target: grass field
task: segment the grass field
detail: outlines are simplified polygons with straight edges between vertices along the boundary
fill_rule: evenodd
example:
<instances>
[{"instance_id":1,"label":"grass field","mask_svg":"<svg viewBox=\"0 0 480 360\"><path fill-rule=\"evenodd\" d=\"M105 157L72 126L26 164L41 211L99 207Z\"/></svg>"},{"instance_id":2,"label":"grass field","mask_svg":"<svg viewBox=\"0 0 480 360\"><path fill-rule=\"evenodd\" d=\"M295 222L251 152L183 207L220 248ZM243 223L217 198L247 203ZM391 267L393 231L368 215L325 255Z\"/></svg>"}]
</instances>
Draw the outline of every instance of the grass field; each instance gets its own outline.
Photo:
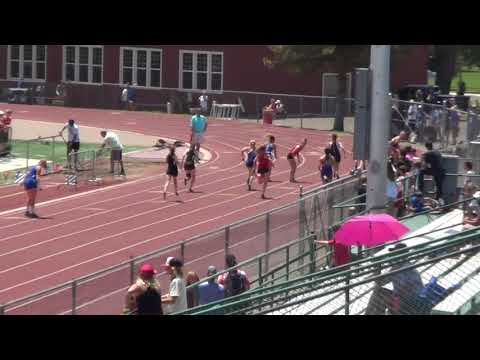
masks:
<instances>
[{"instance_id":1,"label":"grass field","mask_svg":"<svg viewBox=\"0 0 480 360\"><path fill-rule=\"evenodd\" d=\"M461 71L461 79L465 82L466 86L466 93L480 93L480 71ZM458 74L452 81L451 91L457 91L460 80L460 74Z\"/></svg>"},{"instance_id":2,"label":"grass field","mask_svg":"<svg viewBox=\"0 0 480 360\"><path fill-rule=\"evenodd\" d=\"M39 159L45 159L52 160L53 157L56 160L66 159L66 146L64 142L55 142L55 145L51 142L30 142L28 148L29 154L28 158ZM12 144L12 155L19 158L27 158L27 142L22 140L14 140ZM82 142L80 152L99 149L100 145L99 144L83 143ZM124 146L124 153L144 149L147 147L135 146Z\"/></svg>"}]
</instances>

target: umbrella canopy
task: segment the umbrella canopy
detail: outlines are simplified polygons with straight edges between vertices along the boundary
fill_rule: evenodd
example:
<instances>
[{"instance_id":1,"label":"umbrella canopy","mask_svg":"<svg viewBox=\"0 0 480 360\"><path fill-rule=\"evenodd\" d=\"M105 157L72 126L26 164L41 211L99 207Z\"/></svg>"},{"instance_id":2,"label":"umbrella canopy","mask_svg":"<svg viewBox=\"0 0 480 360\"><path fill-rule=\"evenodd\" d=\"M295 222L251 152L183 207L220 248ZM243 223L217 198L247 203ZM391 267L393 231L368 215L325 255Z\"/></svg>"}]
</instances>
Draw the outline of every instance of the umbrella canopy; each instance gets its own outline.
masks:
<instances>
[{"instance_id":1,"label":"umbrella canopy","mask_svg":"<svg viewBox=\"0 0 480 360\"><path fill-rule=\"evenodd\" d=\"M410 230L410 229L391 216L386 214L373 214L354 217L348 221L336 232L334 237L336 242L349 246L353 245L372 246L379 245L390 241L397 240Z\"/></svg>"}]
</instances>

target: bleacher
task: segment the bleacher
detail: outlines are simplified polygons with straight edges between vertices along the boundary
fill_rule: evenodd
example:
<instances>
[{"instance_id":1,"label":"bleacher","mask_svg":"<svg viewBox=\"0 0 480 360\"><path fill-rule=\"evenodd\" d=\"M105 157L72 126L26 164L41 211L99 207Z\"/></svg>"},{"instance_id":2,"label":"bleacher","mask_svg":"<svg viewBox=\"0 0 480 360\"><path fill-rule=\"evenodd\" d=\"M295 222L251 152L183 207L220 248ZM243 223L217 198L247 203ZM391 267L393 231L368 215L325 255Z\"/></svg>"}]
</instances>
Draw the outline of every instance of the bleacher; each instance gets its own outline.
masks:
<instances>
[{"instance_id":1,"label":"bleacher","mask_svg":"<svg viewBox=\"0 0 480 360\"><path fill-rule=\"evenodd\" d=\"M365 314L370 302L377 281L382 282L396 274L401 274L410 269L416 269L420 274L424 287L434 277L438 277L438 284L446 290L461 282L461 287L456 289L443 300L433 306L432 314L470 313L474 310L480 296L480 248L478 244L480 237L480 228L465 229L461 224L463 215L462 210L454 210L440 216L422 214L406 219L412 231L399 241L407 245L407 249L392 251L381 249L372 256L367 257L338 268L323 269L286 281L278 282L271 286L263 286L232 298L188 310L185 314L207 314L213 309L221 309L227 314L265 314L278 315L295 314L300 315ZM392 290L391 282L385 282L381 287Z\"/></svg>"}]
</instances>

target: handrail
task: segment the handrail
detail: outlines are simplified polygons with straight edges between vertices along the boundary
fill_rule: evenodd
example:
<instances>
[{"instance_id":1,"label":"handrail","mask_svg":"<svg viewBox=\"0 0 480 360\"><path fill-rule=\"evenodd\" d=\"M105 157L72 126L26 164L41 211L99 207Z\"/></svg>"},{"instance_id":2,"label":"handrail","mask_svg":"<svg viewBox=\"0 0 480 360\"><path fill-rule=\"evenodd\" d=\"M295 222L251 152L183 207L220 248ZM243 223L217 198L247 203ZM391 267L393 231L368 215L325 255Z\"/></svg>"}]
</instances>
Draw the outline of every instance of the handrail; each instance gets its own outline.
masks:
<instances>
[{"instance_id":1,"label":"handrail","mask_svg":"<svg viewBox=\"0 0 480 360\"><path fill-rule=\"evenodd\" d=\"M265 289L263 288L252 290L245 294L245 299L241 298L243 294L228 299L238 300L220 307L222 300L195 308L198 312L194 313L198 315L209 313L213 309L217 310L233 306L242 305L255 300L260 300L283 293L288 293L303 287L310 287L321 282L325 282L329 280L334 280L324 286L330 286L345 282L344 278L338 278L344 276L350 276L350 280L366 276L369 272L374 273L390 267L397 261L401 261L406 259L411 260L417 258L421 258L438 252L444 248L455 248L459 243L471 240L475 236L466 236L436 248L430 248L425 251L420 250L409 253L397 254L393 254L388 263L380 261L372 261L366 266L362 266L349 271L337 271L346 266L340 267L335 271L323 271L305 276L283 283L282 288L277 290L269 288ZM420 267L426 264L434 262L440 259L451 257L459 253L463 253L473 251L480 247L480 245L475 245L465 250L449 253L410 267L403 267L397 271L391 271L387 274L382 274L365 279L355 283L351 287L374 281L378 278L382 278L410 268ZM347 289L348 287L338 288L322 293L323 296L338 292ZM295 297L301 294L296 293L286 297ZM297 303L288 303L288 306L292 306ZM367 274L361 272L361 270L366 270ZM306 302L305 298L298 302ZM453 238L459 234L449 236ZM374 269L368 271L369 267ZM316 295L312 299L320 296ZM261 294L262 291L266 293Z\"/></svg>"},{"instance_id":2,"label":"handrail","mask_svg":"<svg viewBox=\"0 0 480 360\"><path fill-rule=\"evenodd\" d=\"M303 276L296 279L287 281L282 284L283 291L290 291L307 284L304 283L308 278L320 277L319 281L337 280L332 283L327 284L330 286L337 282L343 282L343 279L338 280L338 277L357 274L351 279L365 275L361 272L375 266L375 271L390 267L394 262L408 259L412 259L425 256L436 253L447 248L458 246L458 243L466 242L479 236L478 234L468 235L464 233L445 236L443 240L453 239L452 241L434 246L426 248L421 244L411 247L415 251L410 251L405 253L401 251L399 253L385 254L371 258L363 259L338 267ZM256 300L255 294L272 289L258 288L243 294L238 295L228 299L241 299L242 295L249 298L246 300L238 300L238 306L249 300ZM222 300L213 303L207 304L196 308L201 315L202 310L222 303ZM264 297L275 295L279 291L272 290L273 291ZM479 231L478 227L468 230L468 232ZM296 283L302 283L298 285L289 286ZM438 241L442 239L437 239L433 241ZM388 264L384 260L386 257ZM460 238L455 240L458 235ZM229 303L227 306L233 305Z\"/></svg>"}]
</instances>

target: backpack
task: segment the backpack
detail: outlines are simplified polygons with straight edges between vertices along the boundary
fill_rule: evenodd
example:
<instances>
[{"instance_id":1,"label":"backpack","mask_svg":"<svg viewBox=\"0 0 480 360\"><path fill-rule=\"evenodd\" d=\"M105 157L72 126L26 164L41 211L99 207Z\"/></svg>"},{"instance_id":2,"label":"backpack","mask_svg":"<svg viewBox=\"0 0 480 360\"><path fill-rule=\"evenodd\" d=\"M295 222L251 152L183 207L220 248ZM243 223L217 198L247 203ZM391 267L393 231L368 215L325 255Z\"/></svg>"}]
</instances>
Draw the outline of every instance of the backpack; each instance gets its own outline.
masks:
<instances>
[{"instance_id":1,"label":"backpack","mask_svg":"<svg viewBox=\"0 0 480 360\"><path fill-rule=\"evenodd\" d=\"M230 272L229 272L225 280L225 297L228 297L235 296L242 293L246 291L245 278L239 271L235 270L234 270Z\"/></svg>"},{"instance_id":2,"label":"backpack","mask_svg":"<svg viewBox=\"0 0 480 360\"><path fill-rule=\"evenodd\" d=\"M153 286L149 286L142 294L137 297L137 315L163 315L163 312L161 302L161 296L158 290Z\"/></svg>"}]
</instances>

